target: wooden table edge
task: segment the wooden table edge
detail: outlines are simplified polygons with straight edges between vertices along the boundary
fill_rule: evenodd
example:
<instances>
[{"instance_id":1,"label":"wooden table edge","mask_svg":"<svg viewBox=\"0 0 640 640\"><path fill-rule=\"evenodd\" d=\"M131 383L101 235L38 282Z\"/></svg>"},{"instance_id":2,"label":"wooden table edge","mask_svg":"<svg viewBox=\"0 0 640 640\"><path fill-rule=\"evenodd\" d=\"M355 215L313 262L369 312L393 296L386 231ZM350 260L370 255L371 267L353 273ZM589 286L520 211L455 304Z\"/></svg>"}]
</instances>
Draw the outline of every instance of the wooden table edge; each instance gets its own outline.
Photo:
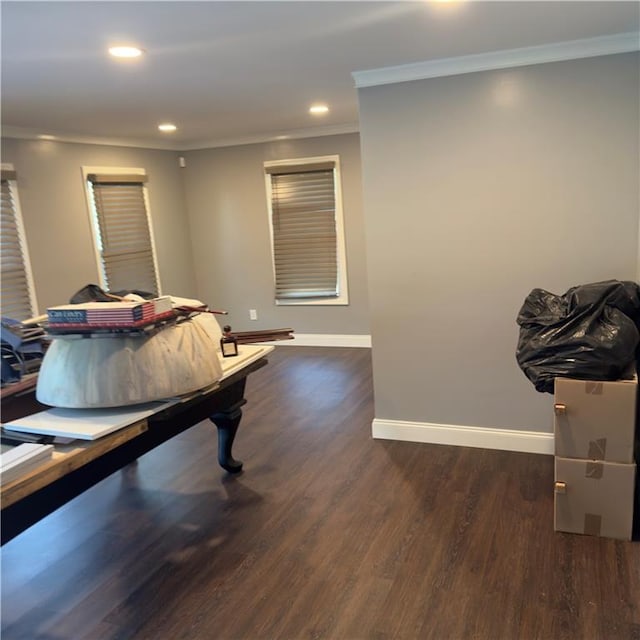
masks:
<instances>
[{"instance_id":1,"label":"wooden table edge","mask_svg":"<svg viewBox=\"0 0 640 640\"><path fill-rule=\"evenodd\" d=\"M76 442L68 445L56 445L51 459L22 476L0 487L0 507L3 509L9 506L60 478L77 469L107 452L136 437L148 429L147 418L136 422L107 436L80 444Z\"/></svg>"}]
</instances>

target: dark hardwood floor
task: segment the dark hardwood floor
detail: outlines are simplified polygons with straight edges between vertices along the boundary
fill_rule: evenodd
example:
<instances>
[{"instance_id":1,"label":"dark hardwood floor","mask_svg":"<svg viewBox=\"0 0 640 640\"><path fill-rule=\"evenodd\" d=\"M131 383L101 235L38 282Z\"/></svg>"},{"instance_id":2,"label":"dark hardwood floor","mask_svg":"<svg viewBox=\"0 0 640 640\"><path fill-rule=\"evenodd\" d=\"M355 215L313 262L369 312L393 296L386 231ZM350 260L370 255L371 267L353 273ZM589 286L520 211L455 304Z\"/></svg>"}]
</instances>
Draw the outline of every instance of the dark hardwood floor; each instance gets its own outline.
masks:
<instances>
[{"instance_id":1,"label":"dark hardwood floor","mask_svg":"<svg viewBox=\"0 0 640 640\"><path fill-rule=\"evenodd\" d=\"M515 640L640 639L640 544L553 532L553 460L550 456L373 440L370 434L373 408L369 349L328 349L281 346L270 357L270 364L248 378L246 409L233 452L245 462L245 473L233 478L217 467L215 426L204 422L140 459L138 464L109 478L2 547L2 640L354 639Z\"/></svg>"}]
</instances>

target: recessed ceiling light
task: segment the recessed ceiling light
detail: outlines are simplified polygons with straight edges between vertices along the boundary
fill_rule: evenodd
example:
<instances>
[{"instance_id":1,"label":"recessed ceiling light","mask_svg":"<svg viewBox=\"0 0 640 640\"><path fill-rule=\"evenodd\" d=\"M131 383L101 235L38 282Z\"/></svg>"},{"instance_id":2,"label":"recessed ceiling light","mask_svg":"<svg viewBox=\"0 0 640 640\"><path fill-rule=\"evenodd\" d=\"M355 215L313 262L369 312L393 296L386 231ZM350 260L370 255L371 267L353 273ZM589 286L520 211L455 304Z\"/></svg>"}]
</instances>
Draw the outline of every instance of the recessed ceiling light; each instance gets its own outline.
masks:
<instances>
[{"instance_id":1,"label":"recessed ceiling light","mask_svg":"<svg viewBox=\"0 0 640 640\"><path fill-rule=\"evenodd\" d=\"M177 129L176 125L169 123L163 123L158 126L158 130L165 132L173 132Z\"/></svg>"},{"instance_id":2,"label":"recessed ceiling light","mask_svg":"<svg viewBox=\"0 0 640 640\"><path fill-rule=\"evenodd\" d=\"M41 134L36 137L41 140L55 140L55 136L48 134Z\"/></svg>"},{"instance_id":3,"label":"recessed ceiling light","mask_svg":"<svg viewBox=\"0 0 640 640\"><path fill-rule=\"evenodd\" d=\"M124 58L136 58L142 55L143 50L137 47L131 46L115 46L109 48L109 52L113 57Z\"/></svg>"},{"instance_id":4,"label":"recessed ceiling light","mask_svg":"<svg viewBox=\"0 0 640 640\"><path fill-rule=\"evenodd\" d=\"M312 105L309 110L310 113L316 115L321 115L327 113L329 110L328 106L323 104L315 104L317 105Z\"/></svg>"},{"instance_id":5,"label":"recessed ceiling light","mask_svg":"<svg viewBox=\"0 0 640 640\"><path fill-rule=\"evenodd\" d=\"M460 8L465 4L465 0L431 0L430 4L438 11L443 11L456 10Z\"/></svg>"}]
</instances>

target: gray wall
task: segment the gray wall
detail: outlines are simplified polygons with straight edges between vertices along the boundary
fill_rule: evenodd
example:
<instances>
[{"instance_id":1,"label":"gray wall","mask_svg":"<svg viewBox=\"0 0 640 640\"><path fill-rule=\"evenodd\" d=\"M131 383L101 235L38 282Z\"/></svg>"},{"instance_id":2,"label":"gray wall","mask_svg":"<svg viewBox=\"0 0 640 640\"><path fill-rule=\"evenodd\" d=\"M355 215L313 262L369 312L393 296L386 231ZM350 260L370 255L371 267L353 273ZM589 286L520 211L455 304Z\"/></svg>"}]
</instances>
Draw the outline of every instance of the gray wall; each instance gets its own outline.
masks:
<instances>
[{"instance_id":1,"label":"gray wall","mask_svg":"<svg viewBox=\"0 0 640 640\"><path fill-rule=\"evenodd\" d=\"M152 216L161 283L164 292L193 297L197 295L181 176L176 153L120 147L12 139L2 139L2 162L13 164L18 174L18 189L40 313L49 306L66 303L73 293L88 283L100 283L93 245L82 174L82 166L140 167L145 169L149 178L149 204Z\"/></svg>"},{"instance_id":2,"label":"gray wall","mask_svg":"<svg viewBox=\"0 0 640 640\"><path fill-rule=\"evenodd\" d=\"M227 320L238 330L291 327L299 333L369 334L359 136L352 134L182 153L108 146L13 139L2 140L2 162L12 163L18 173L18 187L40 312L65 301L84 284L99 282L81 170L82 166L142 167L147 170L151 214L163 292L197 298L231 312ZM269 160L336 154L340 155L350 298L349 306L276 307L273 300L273 284L263 162ZM248 309L258 310L258 321L249 321ZM178 155L186 156L187 168L178 168Z\"/></svg>"},{"instance_id":3,"label":"gray wall","mask_svg":"<svg viewBox=\"0 0 640 640\"><path fill-rule=\"evenodd\" d=\"M348 134L187 152L185 156L187 165L183 171L200 298L211 306L226 309L230 315L226 320L237 330L289 327L300 333L369 335L369 315L367 294L364 227L362 204L359 135ZM340 157L344 211L349 294L349 306L276 306L274 302L268 214L263 165L265 161L336 154ZM258 321L249 321L249 309L257 309Z\"/></svg>"},{"instance_id":4,"label":"gray wall","mask_svg":"<svg viewBox=\"0 0 640 640\"><path fill-rule=\"evenodd\" d=\"M515 363L518 311L529 290L538 286L560 294L573 285L608 279L635 279L638 256L639 175L639 80L637 54L626 54L365 88L359 91L364 195L377 419L550 431L551 396L538 394Z\"/></svg>"}]
</instances>

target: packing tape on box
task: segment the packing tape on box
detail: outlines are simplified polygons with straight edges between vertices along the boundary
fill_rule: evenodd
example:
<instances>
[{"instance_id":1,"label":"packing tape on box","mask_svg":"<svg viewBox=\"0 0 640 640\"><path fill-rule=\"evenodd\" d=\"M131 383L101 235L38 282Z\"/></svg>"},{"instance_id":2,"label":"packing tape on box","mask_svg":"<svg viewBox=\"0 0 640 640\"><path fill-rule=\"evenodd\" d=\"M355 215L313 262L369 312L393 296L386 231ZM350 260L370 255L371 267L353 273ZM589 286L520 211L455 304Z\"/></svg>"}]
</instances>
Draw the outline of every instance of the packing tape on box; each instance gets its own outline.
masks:
<instances>
[{"instance_id":1,"label":"packing tape on box","mask_svg":"<svg viewBox=\"0 0 640 640\"><path fill-rule=\"evenodd\" d=\"M588 535L599 536L601 529L601 522L602 518L600 515L585 513L584 520L583 534Z\"/></svg>"},{"instance_id":2,"label":"packing tape on box","mask_svg":"<svg viewBox=\"0 0 640 640\"><path fill-rule=\"evenodd\" d=\"M565 416L567 412L567 408L565 404L560 403L556 403L555 405L554 403L554 412L556 416Z\"/></svg>"},{"instance_id":3,"label":"packing tape on box","mask_svg":"<svg viewBox=\"0 0 640 640\"><path fill-rule=\"evenodd\" d=\"M586 463L585 477L592 479L601 479L603 475L604 467L603 463L594 461L590 461Z\"/></svg>"},{"instance_id":4,"label":"packing tape on box","mask_svg":"<svg viewBox=\"0 0 640 640\"><path fill-rule=\"evenodd\" d=\"M565 482L560 481L556 481L554 484L554 489L555 493L562 494L566 494L567 490L567 487Z\"/></svg>"},{"instance_id":5,"label":"packing tape on box","mask_svg":"<svg viewBox=\"0 0 640 640\"><path fill-rule=\"evenodd\" d=\"M587 457L592 460L604 460L606 452L607 440L606 438L600 438L600 439L589 441Z\"/></svg>"},{"instance_id":6,"label":"packing tape on box","mask_svg":"<svg viewBox=\"0 0 640 640\"><path fill-rule=\"evenodd\" d=\"M602 382L585 382L585 393L589 395L602 395L604 390L604 386Z\"/></svg>"}]
</instances>

